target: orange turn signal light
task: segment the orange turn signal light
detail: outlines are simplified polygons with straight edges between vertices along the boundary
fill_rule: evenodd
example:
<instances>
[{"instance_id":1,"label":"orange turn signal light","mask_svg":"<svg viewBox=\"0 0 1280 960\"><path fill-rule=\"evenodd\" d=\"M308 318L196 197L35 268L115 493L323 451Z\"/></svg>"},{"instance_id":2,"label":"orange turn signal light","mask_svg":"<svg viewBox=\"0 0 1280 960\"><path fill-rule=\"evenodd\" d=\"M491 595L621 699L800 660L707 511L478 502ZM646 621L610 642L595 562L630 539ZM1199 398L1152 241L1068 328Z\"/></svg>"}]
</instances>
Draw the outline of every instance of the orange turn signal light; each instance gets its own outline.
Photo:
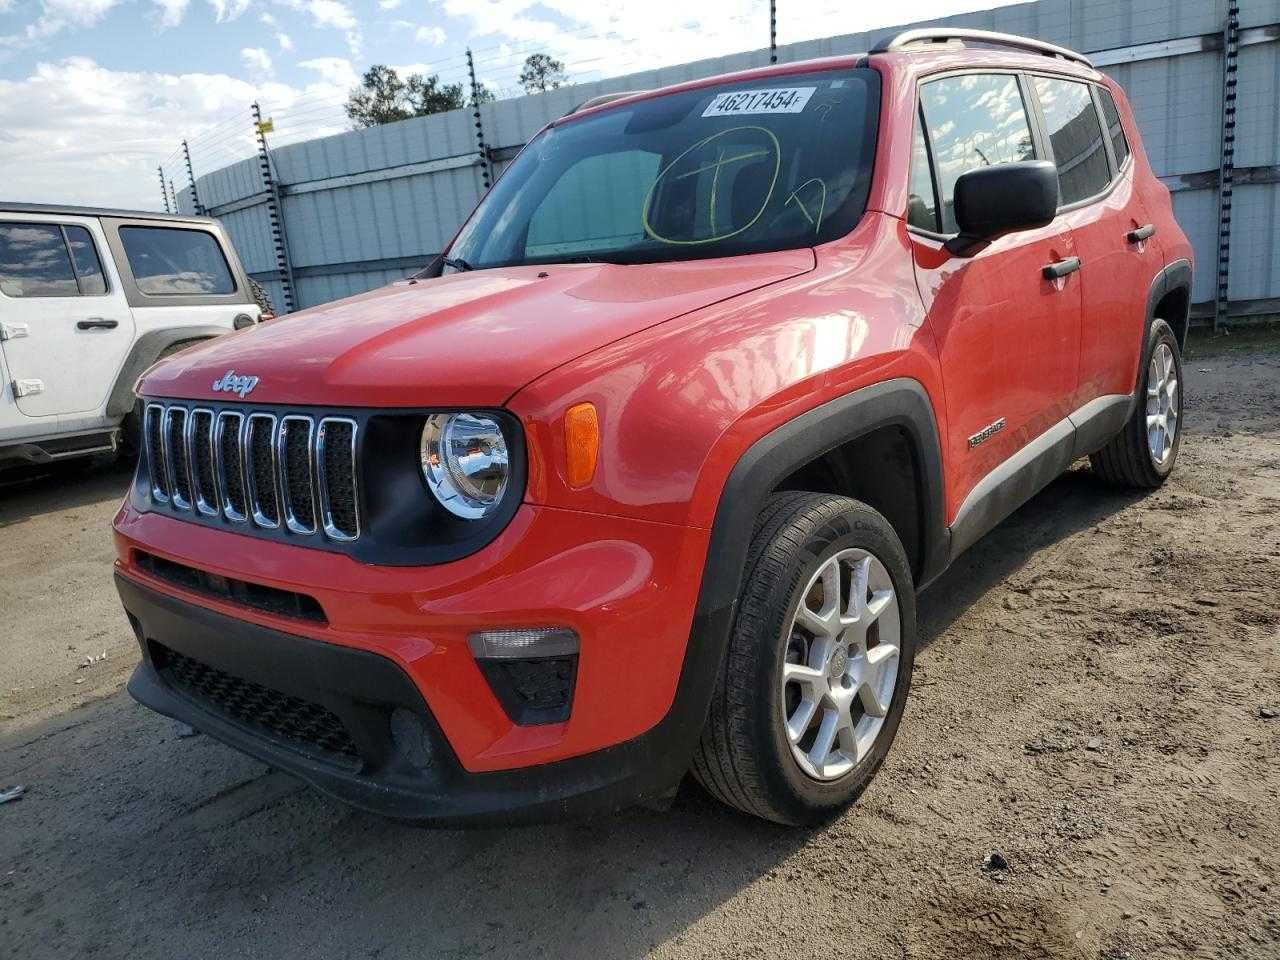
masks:
<instances>
[{"instance_id":1,"label":"orange turn signal light","mask_svg":"<svg viewBox=\"0 0 1280 960\"><path fill-rule=\"evenodd\" d=\"M566 477L570 487L583 487L591 481L596 467L599 448L599 432L597 411L591 402L583 402L568 408L565 417Z\"/></svg>"}]
</instances>

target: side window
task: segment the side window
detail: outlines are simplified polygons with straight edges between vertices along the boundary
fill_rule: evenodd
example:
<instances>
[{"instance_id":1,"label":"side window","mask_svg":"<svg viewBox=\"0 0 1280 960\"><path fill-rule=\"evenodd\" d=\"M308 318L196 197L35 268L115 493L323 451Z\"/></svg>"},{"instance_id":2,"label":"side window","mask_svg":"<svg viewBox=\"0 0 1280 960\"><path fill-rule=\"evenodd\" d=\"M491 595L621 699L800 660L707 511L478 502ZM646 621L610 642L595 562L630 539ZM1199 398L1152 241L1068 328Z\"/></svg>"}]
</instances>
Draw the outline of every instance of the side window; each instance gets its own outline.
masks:
<instances>
[{"instance_id":1,"label":"side window","mask_svg":"<svg viewBox=\"0 0 1280 960\"><path fill-rule=\"evenodd\" d=\"M119 235L139 290L144 294L152 296L187 295L225 295L235 292L235 282L218 242L212 234L201 230L172 228L127 226L119 228Z\"/></svg>"},{"instance_id":2,"label":"side window","mask_svg":"<svg viewBox=\"0 0 1280 960\"><path fill-rule=\"evenodd\" d=\"M1034 159L1034 145L1027 113L1016 78L1012 75L994 74L972 74L941 79L921 86L921 98L940 184L943 233L957 232L953 209L954 185L961 175L979 167Z\"/></svg>"},{"instance_id":3,"label":"side window","mask_svg":"<svg viewBox=\"0 0 1280 960\"><path fill-rule=\"evenodd\" d=\"M1097 88L1102 107L1104 120L1112 143L1118 166L1122 166L1130 154L1130 150L1124 132L1120 117L1111 92L1105 87L1099 86Z\"/></svg>"},{"instance_id":4,"label":"side window","mask_svg":"<svg viewBox=\"0 0 1280 960\"><path fill-rule=\"evenodd\" d=\"M1104 190L1110 181L1110 173L1101 124L1087 84L1063 79L1038 77L1033 81L1049 133L1061 188L1061 203L1065 206L1096 195Z\"/></svg>"},{"instance_id":5,"label":"side window","mask_svg":"<svg viewBox=\"0 0 1280 960\"><path fill-rule=\"evenodd\" d=\"M59 297L78 296L79 290L61 227L55 224L5 222L0 224L0 292L11 297Z\"/></svg>"},{"instance_id":6,"label":"side window","mask_svg":"<svg viewBox=\"0 0 1280 960\"><path fill-rule=\"evenodd\" d=\"M571 166L547 193L530 219L525 254L530 257L559 256L640 242L646 238L641 213L646 195L657 176L660 157L655 153L633 150L591 155Z\"/></svg>"},{"instance_id":7,"label":"side window","mask_svg":"<svg viewBox=\"0 0 1280 960\"><path fill-rule=\"evenodd\" d=\"M92 296L107 294L107 283L95 245L91 235L87 229L81 226L70 225L65 227L66 238L69 245L81 295Z\"/></svg>"},{"instance_id":8,"label":"side window","mask_svg":"<svg viewBox=\"0 0 1280 960\"><path fill-rule=\"evenodd\" d=\"M908 207L908 221L909 225L937 233L939 229L935 191L926 143L920 113L917 112L913 134Z\"/></svg>"}]
</instances>

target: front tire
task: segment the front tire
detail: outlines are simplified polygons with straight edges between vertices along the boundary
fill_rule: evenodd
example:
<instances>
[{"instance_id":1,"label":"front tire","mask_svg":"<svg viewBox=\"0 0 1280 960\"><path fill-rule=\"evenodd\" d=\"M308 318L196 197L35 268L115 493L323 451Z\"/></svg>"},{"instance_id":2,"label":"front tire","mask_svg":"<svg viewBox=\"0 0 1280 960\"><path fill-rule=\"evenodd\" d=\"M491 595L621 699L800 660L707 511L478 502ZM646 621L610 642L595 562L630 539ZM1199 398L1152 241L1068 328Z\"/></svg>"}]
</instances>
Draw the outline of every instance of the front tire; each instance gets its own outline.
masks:
<instances>
[{"instance_id":1,"label":"front tire","mask_svg":"<svg viewBox=\"0 0 1280 960\"><path fill-rule=\"evenodd\" d=\"M705 728L691 767L696 778L715 798L744 812L787 825L816 825L840 813L864 791L889 750L905 707L914 657L916 629L914 586L905 552L894 530L880 514L859 501L831 495L789 492L773 495L758 519L748 555L738 611Z\"/></svg>"},{"instance_id":2,"label":"front tire","mask_svg":"<svg viewBox=\"0 0 1280 960\"><path fill-rule=\"evenodd\" d=\"M1144 364L1133 413L1123 429L1101 450L1090 456L1093 471L1112 485L1134 489L1154 489L1162 485L1172 471L1180 448L1183 402L1181 357L1177 338L1172 329L1164 320L1158 318L1152 321L1144 351Z\"/></svg>"}]
</instances>

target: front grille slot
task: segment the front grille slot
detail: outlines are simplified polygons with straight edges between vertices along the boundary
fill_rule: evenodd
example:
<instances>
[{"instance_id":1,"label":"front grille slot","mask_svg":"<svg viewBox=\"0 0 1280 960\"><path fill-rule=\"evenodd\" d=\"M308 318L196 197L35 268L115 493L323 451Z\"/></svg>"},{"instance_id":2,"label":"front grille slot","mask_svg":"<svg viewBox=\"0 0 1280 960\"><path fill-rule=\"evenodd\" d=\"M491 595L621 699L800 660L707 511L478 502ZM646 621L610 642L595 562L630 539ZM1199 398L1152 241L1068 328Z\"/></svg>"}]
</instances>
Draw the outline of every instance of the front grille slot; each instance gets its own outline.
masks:
<instances>
[{"instance_id":1,"label":"front grille slot","mask_svg":"<svg viewBox=\"0 0 1280 960\"><path fill-rule=\"evenodd\" d=\"M330 763L355 771L362 767L359 750L342 720L327 707L234 675L151 640L147 644L150 656L160 676L176 691L215 713L283 740Z\"/></svg>"},{"instance_id":2,"label":"front grille slot","mask_svg":"<svg viewBox=\"0 0 1280 960\"><path fill-rule=\"evenodd\" d=\"M181 407L172 406L166 409L164 420L164 443L165 459L168 467L172 502L175 507L188 511L192 505L192 496L186 436L187 410Z\"/></svg>"},{"instance_id":3,"label":"front grille slot","mask_svg":"<svg viewBox=\"0 0 1280 960\"><path fill-rule=\"evenodd\" d=\"M277 528L280 524L280 514L276 483L277 472L276 451L274 439L276 418L269 414L254 414L249 417L246 438L247 473L249 484L251 514L256 524L268 528Z\"/></svg>"},{"instance_id":4,"label":"front grille slot","mask_svg":"<svg viewBox=\"0 0 1280 960\"><path fill-rule=\"evenodd\" d=\"M196 508L203 514L215 517L218 513L219 503L215 471L215 460L213 442L213 427L214 419L212 411L205 409L197 409L191 412L188 430L188 445L191 452L191 461Z\"/></svg>"},{"instance_id":5,"label":"front grille slot","mask_svg":"<svg viewBox=\"0 0 1280 960\"><path fill-rule=\"evenodd\" d=\"M325 417L319 420L302 413L241 412L234 409L191 408L179 403L151 402L144 409L145 467L150 475L151 501L181 511L195 510L203 518L218 518L307 537L321 535L329 540L345 543L357 540L361 532L357 458L357 421L347 417Z\"/></svg>"},{"instance_id":6,"label":"front grille slot","mask_svg":"<svg viewBox=\"0 0 1280 960\"><path fill-rule=\"evenodd\" d=\"M359 535L355 450L356 426L354 421L344 418L324 418L320 425L317 446L319 479L322 515L326 534L334 540L355 540Z\"/></svg>"},{"instance_id":7,"label":"front grille slot","mask_svg":"<svg viewBox=\"0 0 1280 960\"><path fill-rule=\"evenodd\" d=\"M160 404L151 404L146 407L144 428L147 465L151 480L152 497L159 503L168 503L170 499L170 489L164 451L162 424L164 409Z\"/></svg>"},{"instance_id":8,"label":"front grille slot","mask_svg":"<svg viewBox=\"0 0 1280 960\"><path fill-rule=\"evenodd\" d=\"M285 521L290 530L297 533L311 534L316 532L312 456L312 441L313 425L310 417L286 416L281 420L276 454L281 465L281 473Z\"/></svg>"},{"instance_id":9,"label":"front grille slot","mask_svg":"<svg viewBox=\"0 0 1280 960\"><path fill-rule=\"evenodd\" d=\"M216 441L218 479L224 514L232 522L244 522L247 518L247 511L244 480L242 435L243 417L240 413L224 411L217 416Z\"/></svg>"}]
</instances>

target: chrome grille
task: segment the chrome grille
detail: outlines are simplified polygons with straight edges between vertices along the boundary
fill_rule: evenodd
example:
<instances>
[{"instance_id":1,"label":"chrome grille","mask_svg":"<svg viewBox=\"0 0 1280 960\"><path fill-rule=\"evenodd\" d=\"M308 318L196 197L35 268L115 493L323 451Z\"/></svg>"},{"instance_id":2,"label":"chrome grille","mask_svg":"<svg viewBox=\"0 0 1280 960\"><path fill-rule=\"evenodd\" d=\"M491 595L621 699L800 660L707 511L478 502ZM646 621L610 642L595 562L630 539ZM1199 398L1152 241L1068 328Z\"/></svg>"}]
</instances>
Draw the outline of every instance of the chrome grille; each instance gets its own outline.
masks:
<instances>
[{"instance_id":1,"label":"chrome grille","mask_svg":"<svg viewBox=\"0 0 1280 960\"><path fill-rule=\"evenodd\" d=\"M214 418L212 411L207 409L194 409L189 416L187 442L191 460L190 471L192 476L195 508L207 516L218 516L219 500L214 471L213 426Z\"/></svg>"},{"instance_id":2,"label":"chrome grille","mask_svg":"<svg viewBox=\"0 0 1280 960\"><path fill-rule=\"evenodd\" d=\"M259 527L274 528L280 526L279 495L277 485L278 468L274 438L278 419L272 414L254 414L249 417L245 445L245 455L250 503L253 520Z\"/></svg>"},{"instance_id":3,"label":"chrome grille","mask_svg":"<svg viewBox=\"0 0 1280 960\"><path fill-rule=\"evenodd\" d=\"M172 502L175 507L185 510L191 508L192 502L188 448L186 434L187 410L182 407L171 406L166 409L164 416L163 445L165 460L168 468Z\"/></svg>"},{"instance_id":4,"label":"chrome grille","mask_svg":"<svg viewBox=\"0 0 1280 960\"><path fill-rule=\"evenodd\" d=\"M281 489L284 499L284 514L287 527L295 533L312 534L316 532L314 497L312 442L313 426L312 418L292 415L281 418L277 441L277 458L281 466Z\"/></svg>"},{"instance_id":5,"label":"chrome grille","mask_svg":"<svg viewBox=\"0 0 1280 960\"><path fill-rule=\"evenodd\" d=\"M162 425L164 409L160 404L151 404L146 407L144 432L148 470L151 478L151 493L154 500L161 503L168 503L170 489L167 470L163 455L163 438Z\"/></svg>"},{"instance_id":6,"label":"chrome grille","mask_svg":"<svg viewBox=\"0 0 1280 960\"><path fill-rule=\"evenodd\" d=\"M323 523L326 535L335 540L350 541L359 538L360 528L357 506L358 495L355 464L355 443L357 427L355 421L345 418L328 417L321 420L316 442L318 474Z\"/></svg>"},{"instance_id":7,"label":"chrome grille","mask_svg":"<svg viewBox=\"0 0 1280 960\"><path fill-rule=\"evenodd\" d=\"M267 530L284 529L301 537L322 536L332 541L347 542L360 538L356 452L357 422L345 417L314 418L304 414L245 413L166 403L149 403L145 411L144 433L146 465L150 473L152 500L177 512L197 512L205 518L222 517L234 524L249 524Z\"/></svg>"},{"instance_id":8,"label":"chrome grille","mask_svg":"<svg viewBox=\"0 0 1280 960\"><path fill-rule=\"evenodd\" d=\"M221 497L223 513L226 518L234 522L245 522L248 516L245 492L241 435L243 424L243 417L241 413L224 411L218 414L215 437L217 484Z\"/></svg>"}]
</instances>

